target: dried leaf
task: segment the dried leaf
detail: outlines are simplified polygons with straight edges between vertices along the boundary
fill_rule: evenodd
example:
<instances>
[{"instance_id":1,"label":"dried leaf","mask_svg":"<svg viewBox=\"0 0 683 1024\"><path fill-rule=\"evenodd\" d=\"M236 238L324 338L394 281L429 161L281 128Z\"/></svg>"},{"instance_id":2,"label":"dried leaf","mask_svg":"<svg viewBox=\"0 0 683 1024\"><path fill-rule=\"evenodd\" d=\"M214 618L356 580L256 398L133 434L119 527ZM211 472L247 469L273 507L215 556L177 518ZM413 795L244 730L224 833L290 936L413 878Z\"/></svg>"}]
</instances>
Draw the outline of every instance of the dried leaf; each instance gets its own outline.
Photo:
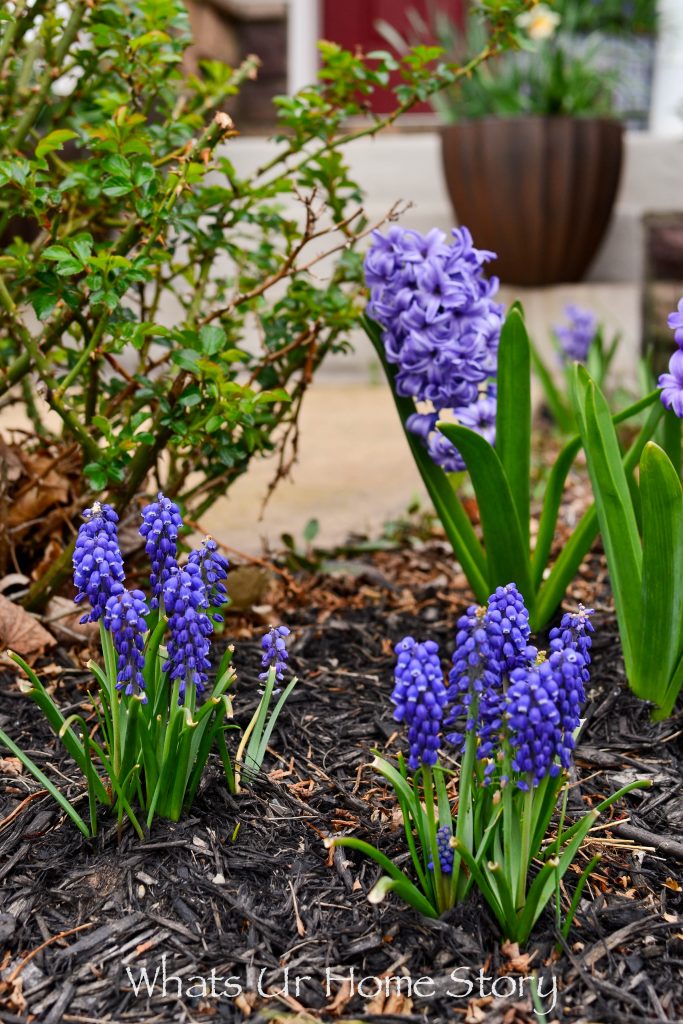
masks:
<instances>
[{"instance_id":1,"label":"dried leaf","mask_svg":"<svg viewBox=\"0 0 683 1024\"><path fill-rule=\"evenodd\" d=\"M10 757L6 758L0 758L0 775L12 777L16 777L22 774L23 770L23 766L20 760L15 757Z\"/></svg>"},{"instance_id":2,"label":"dried leaf","mask_svg":"<svg viewBox=\"0 0 683 1024\"><path fill-rule=\"evenodd\" d=\"M35 657L43 653L45 649L55 645L55 639L37 620L20 606L0 595L0 648L5 649L10 648L26 658Z\"/></svg>"},{"instance_id":3,"label":"dried leaf","mask_svg":"<svg viewBox=\"0 0 683 1024\"><path fill-rule=\"evenodd\" d=\"M535 952L531 954L526 953L520 954L519 945L520 944L506 941L501 945L501 951L508 961L507 965L509 969L524 974L528 974L530 965L536 954Z\"/></svg>"}]
</instances>

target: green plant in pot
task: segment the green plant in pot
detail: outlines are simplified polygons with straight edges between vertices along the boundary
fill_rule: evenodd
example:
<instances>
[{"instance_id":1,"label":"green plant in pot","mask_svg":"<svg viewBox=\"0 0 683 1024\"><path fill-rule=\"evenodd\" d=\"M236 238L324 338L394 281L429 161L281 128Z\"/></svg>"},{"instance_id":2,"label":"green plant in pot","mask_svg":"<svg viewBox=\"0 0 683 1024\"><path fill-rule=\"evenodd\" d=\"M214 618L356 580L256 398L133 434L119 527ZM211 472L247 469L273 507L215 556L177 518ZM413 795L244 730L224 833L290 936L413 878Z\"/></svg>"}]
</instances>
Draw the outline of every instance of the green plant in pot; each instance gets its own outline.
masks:
<instances>
[{"instance_id":1,"label":"green plant in pot","mask_svg":"<svg viewBox=\"0 0 683 1024\"><path fill-rule=\"evenodd\" d=\"M561 15L554 5L539 3L516 18L518 49L508 53L493 67L479 70L439 96L434 106L446 122L441 133L445 180L458 222L467 224L479 244L498 253L497 272L509 284L536 286L582 279L608 228L620 176L623 146L623 127L613 115L613 77L595 66L595 47L585 35L578 37L575 28L581 5L565 2ZM415 30L425 38L436 37L449 53L467 54L486 36L487 26L478 2L471 2L461 25L433 6L429 23L413 19ZM396 46L407 42L384 23L380 29Z\"/></svg>"}]
</instances>

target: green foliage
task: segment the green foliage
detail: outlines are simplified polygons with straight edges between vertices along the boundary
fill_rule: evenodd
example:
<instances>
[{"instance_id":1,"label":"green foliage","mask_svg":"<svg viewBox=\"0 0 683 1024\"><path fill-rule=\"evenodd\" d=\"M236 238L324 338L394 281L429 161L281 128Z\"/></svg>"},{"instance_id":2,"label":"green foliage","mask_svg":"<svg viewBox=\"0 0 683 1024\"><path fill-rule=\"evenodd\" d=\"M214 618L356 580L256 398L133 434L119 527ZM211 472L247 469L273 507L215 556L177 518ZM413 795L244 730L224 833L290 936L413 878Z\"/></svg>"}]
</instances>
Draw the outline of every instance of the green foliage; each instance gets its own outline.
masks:
<instances>
[{"instance_id":1,"label":"green foliage","mask_svg":"<svg viewBox=\"0 0 683 1024\"><path fill-rule=\"evenodd\" d=\"M553 6L564 19L570 21L574 30L584 32L600 31L629 35L635 33L654 35L657 27L657 0L600 0L587 3L582 0L554 0Z\"/></svg>"},{"instance_id":2,"label":"green foliage","mask_svg":"<svg viewBox=\"0 0 683 1024\"><path fill-rule=\"evenodd\" d=\"M533 369L543 390L546 404L557 427L564 435L576 435L578 428L570 396L572 387L573 365L563 352L554 333L553 338L556 357L562 365L563 389L558 386L552 372L543 359L535 345L531 343L531 357ZM610 368L621 339L621 332L615 332L608 345L605 336L604 324L599 324L589 350L586 363L590 376L604 390Z\"/></svg>"},{"instance_id":3,"label":"green foliage","mask_svg":"<svg viewBox=\"0 0 683 1024\"><path fill-rule=\"evenodd\" d=\"M434 919L467 898L473 887L479 890L496 918L504 939L525 944L544 909L555 896L559 926L561 914L559 895L561 881L575 859L581 845L601 813L626 794L651 783L639 780L619 790L571 825L566 824L565 815L568 786L566 773L560 772L554 779L547 775L538 786L524 793L511 783L503 788L485 783L482 763L476 759L476 736L470 730L459 770L457 810L453 818L447 787L448 773L439 760L433 768L421 767L411 778L401 757L397 767L378 755L372 765L391 785L400 808L412 873L405 871L374 846L356 837L337 837L326 839L326 846L351 848L371 857L384 871L367 898L376 904L393 892L424 916ZM445 875L440 868L436 835L438 829L449 829L454 856L453 871ZM562 926L567 935L587 874L580 877L576 896ZM565 790L559 824L552 839L548 838L560 791Z\"/></svg>"},{"instance_id":4,"label":"green foliage","mask_svg":"<svg viewBox=\"0 0 683 1024\"><path fill-rule=\"evenodd\" d=\"M465 461L478 504L483 538L477 535L456 490L457 482L433 462L422 442L404 426L415 409L413 401L396 394L394 368L386 361L379 326L367 318L363 322L388 378L408 443L440 521L477 599L483 604L496 587L515 581L527 604L533 631L540 630L552 617L599 531L595 505L587 509L552 566L550 561L565 482L582 444L576 436L567 441L550 471L533 549L531 545L531 401L530 382L531 348L520 305L512 307L502 330L498 354L497 448L493 447L478 433L458 424L440 422L437 427L456 446ZM633 472L645 444L653 434L656 422L648 421L624 457L625 472ZM617 423L630 418L657 400L657 391L613 417Z\"/></svg>"},{"instance_id":5,"label":"green foliage","mask_svg":"<svg viewBox=\"0 0 683 1024\"><path fill-rule=\"evenodd\" d=\"M23 671L29 681L22 683L22 691L36 703L82 773L88 792L89 824L35 763L0 729L0 744L10 750L48 791L87 839L96 836L98 827L97 806L110 807L118 816L119 826L125 817L142 840L156 816L176 821L192 806L210 753L216 747L222 759L228 790L238 795L242 776L249 780L259 773L276 720L297 679L289 680L274 707L270 707L275 685L275 667L269 672L260 701L238 747L233 765L225 738L226 730L238 728L232 724L232 699L229 693L237 675L232 665L233 647L228 647L217 670L209 696L197 707L195 685L187 684L184 701L179 702L179 682L172 683L164 669L166 653L162 643L167 621L163 615L151 614L145 645L145 702L140 695L126 696L117 688L117 658L111 635L99 620L104 667L89 662L97 684L91 700L99 726L96 735L80 713L70 713L66 719L31 667L18 655L10 651L9 656Z\"/></svg>"},{"instance_id":6,"label":"green foliage","mask_svg":"<svg viewBox=\"0 0 683 1024\"><path fill-rule=\"evenodd\" d=\"M577 365L575 369L574 394L575 408L588 463L616 608L627 678L634 692L655 705L654 718L665 718L671 713L683 683L683 490L678 472L665 452L652 441L646 445L640 459L640 488L632 487L623 469L618 441L604 396L585 370ZM658 401L651 412L651 430L664 411Z\"/></svg>"},{"instance_id":7,"label":"green foliage","mask_svg":"<svg viewBox=\"0 0 683 1024\"><path fill-rule=\"evenodd\" d=\"M212 61L203 65L200 77L185 75L181 63L190 38L182 0L76 0L68 5L15 3L0 26L0 232L6 247L0 262L0 325L6 340L0 352L0 394L24 403L41 443L80 454L87 484L122 510L142 487L162 488L196 519L243 473L256 453L278 452L278 476L286 472L295 451L300 401L325 355L343 349L361 308L362 272L357 246L371 228L363 215L361 190L351 176L342 148L354 139L376 133L417 102L472 70L445 63L438 48L417 47L398 62L391 54L354 55L331 43L321 43L322 67L319 83L276 101L278 125L272 159L249 172L239 169L229 142L237 132L223 107L258 70L258 58L249 58L236 70ZM367 112L366 97L384 87L395 91L395 110L382 120ZM68 550L48 581L40 581L28 601L34 606L68 569ZM44 396L53 416L45 416L32 391ZM347 128L350 117L361 119L360 127ZM505 13L495 32L502 39ZM490 55L490 45L471 64Z\"/></svg>"},{"instance_id":8,"label":"green foliage","mask_svg":"<svg viewBox=\"0 0 683 1024\"><path fill-rule=\"evenodd\" d=\"M433 97L433 105L446 121L492 116L505 117L530 115L607 116L612 113L613 76L596 67L597 43L577 39L576 33L585 31L588 25L576 18L570 0L562 5L549 1L543 5L562 15L559 29L548 38L533 40L517 20L521 10L507 3L508 30L517 52L507 53L493 65L481 65L469 76ZM415 31L410 36L410 43L436 40L454 61L463 62L484 45L491 31L489 20L499 5L471 0L463 27L439 6L432 4L427 22L413 11L411 20ZM394 27L382 20L377 27L391 44L401 53L409 44ZM593 5L584 3L582 9Z\"/></svg>"}]
</instances>

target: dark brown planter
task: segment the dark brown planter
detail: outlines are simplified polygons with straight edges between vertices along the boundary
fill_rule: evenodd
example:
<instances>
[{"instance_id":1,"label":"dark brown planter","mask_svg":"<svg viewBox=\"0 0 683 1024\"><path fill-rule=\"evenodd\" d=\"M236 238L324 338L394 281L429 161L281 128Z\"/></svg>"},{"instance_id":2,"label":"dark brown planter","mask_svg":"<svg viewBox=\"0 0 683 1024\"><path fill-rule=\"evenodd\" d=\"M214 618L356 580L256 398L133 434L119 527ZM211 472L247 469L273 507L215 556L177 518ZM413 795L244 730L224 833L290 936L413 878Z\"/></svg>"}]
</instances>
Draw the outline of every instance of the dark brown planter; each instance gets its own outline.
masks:
<instances>
[{"instance_id":1,"label":"dark brown planter","mask_svg":"<svg viewBox=\"0 0 683 1024\"><path fill-rule=\"evenodd\" d=\"M504 283L532 286L578 281L583 277L607 230L619 182L623 148L623 128L619 122L609 119L554 117L490 118L460 122L443 128L442 147L445 177L457 220L471 230L476 247L491 249L499 255L494 270Z\"/></svg>"}]
</instances>

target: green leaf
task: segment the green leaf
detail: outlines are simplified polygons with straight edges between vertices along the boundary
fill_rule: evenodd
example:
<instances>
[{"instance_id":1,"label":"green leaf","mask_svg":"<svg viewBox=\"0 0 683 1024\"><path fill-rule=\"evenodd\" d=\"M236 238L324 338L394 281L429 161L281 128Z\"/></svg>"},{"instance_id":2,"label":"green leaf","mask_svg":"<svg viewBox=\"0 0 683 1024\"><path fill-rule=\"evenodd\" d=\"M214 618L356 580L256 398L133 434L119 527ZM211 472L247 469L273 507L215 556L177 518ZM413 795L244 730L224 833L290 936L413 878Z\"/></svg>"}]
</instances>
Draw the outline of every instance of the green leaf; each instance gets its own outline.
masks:
<instances>
[{"instance_id":1,"label":"green leaf","mask_svg":"<svg viewBox=\"0 0 683 1024\"><path fill-rule=\"evenodd\" d=\"M517 305L512 307L502 328L498 353L496 435L496 448L517 512L522 539L528 552L529 547L531 430L531 405L529 340L521 310Z\"/></svg>"},{"instance_id":2,"label":"green leaf","mask_svg":"<svg viewBox=\"0 0 683 1024\"><path fill-rule=\"evenodd\" d=\"M39 320L43 320L47 318L56 306L59 296L52 289L39 289L32 293L29 300Z\"/></svg>"},{"instance_id":3,"label":"green leaf","mask_svg":"<svg viewBox=\"0 0 683 1024\"><path fill-rule=\"evenodd\" d=\"M83 470L84 474L88 477L89 482L93 489L97 491L102 490L107 486L108 478L106 470L97 463L90 463L85 466Z\"/></svg>"},{"instance_id":4,"label":"green leaf","mask_svg":"<svg viewBox=\"0 0 683 1024\"><path fill-rule=\"evenodd\" d=\"M140 49L156 44L160 44L170 42L170 36L166 33L158 29L154 29L145 33L137 38L130 41L129 45L131 50L135 52Z\"/></svg>"},{"instance_id":5,"label":"green leaf","mask_svg":"<svg viewBox=\"0 0 683 1024\"><path fill-rule=\"evenodd\" d=\"M79 829L86 839L91 838L91 834L86 824L72 805L36 765L4 732L0 729L0 743L10 750L49 793Z\"/></svg>"},{"instance_id":6,"label":"green leaf","mask_svg":"<svg viewBox=\"0 0 683 1024\"><path fill-rule=\"evenodd\" d=\"M415 411L414 402L397 394L395 384L395 370L386 360L379 325L366 316L362 316L362 324L375 349L390 385L395 405L404 430L405 436L420 474L455 554L478 600L485 603L490 593L489 583L486 578L486 559L480 543L469 518L443 470L434 463L421 443L406 427L407 418Z\"/></svg>"},{"instance_id":7,"label":"green leaf","mask_svg":"<svg viewBox=\"0 0 683 1024\"><path fill-rule=\"evenodd\" d=\"M535 603L535 593L532 585L530 560L510 487L498 455L485 438L468 428L451 423L439 422L436 426L459 450L466 464L478 502L488 566L488 582L491 590L515 582L524 597L531 616Z\"/></svg>"},{"instance_id":8,"label":"green leaf","mask_svg":"<svg viewBox=\"0 0 683 1024\"><path fill-rule=\"evenodd\" d=\"M51 132L42 139L36 146L36 155L39 159L48 153L61 149L64 143L69 140L78 137L75 131L67 129L58 129Z\"/></svg>"},{"instance_id":9,"label":"green leaf","mask_svg":"<svg viewBox=\"0 0 683 1024\"><path fill-rule=\"evenodd\" d=\"M574 374L574 400L593 488L594 496L610 574L628 679L633 678L640 632L641 606L642 552L633 506L616 433L606 401L583 367L576 364Z\"/></svg>"},{"instance_id":10,"label":"green leaf","mask_svg":"<svg viewBox=\"0 0 683 1024\"><path fill-rule=\"evenodd\" d=\"M215 355L225 348L227 343L227 338L225 330L222 327L213 325L205 325L200 330L198 335L200 348L203 354L210 356Z\"/></svg>"},{"instance_id":11,"label":"green leaf","mask_svg":"<svg viewBox=\"0 0 683 1024\"><path fill-rule=\"evenodd\" d=\"M651 441L645 448L640 462L643 538L641 639L639 645L636 671L630 683L637 696L662 706L675 667L683 652L683 491L679 477L666 453Z\"/></svg>"}]
</instances>

